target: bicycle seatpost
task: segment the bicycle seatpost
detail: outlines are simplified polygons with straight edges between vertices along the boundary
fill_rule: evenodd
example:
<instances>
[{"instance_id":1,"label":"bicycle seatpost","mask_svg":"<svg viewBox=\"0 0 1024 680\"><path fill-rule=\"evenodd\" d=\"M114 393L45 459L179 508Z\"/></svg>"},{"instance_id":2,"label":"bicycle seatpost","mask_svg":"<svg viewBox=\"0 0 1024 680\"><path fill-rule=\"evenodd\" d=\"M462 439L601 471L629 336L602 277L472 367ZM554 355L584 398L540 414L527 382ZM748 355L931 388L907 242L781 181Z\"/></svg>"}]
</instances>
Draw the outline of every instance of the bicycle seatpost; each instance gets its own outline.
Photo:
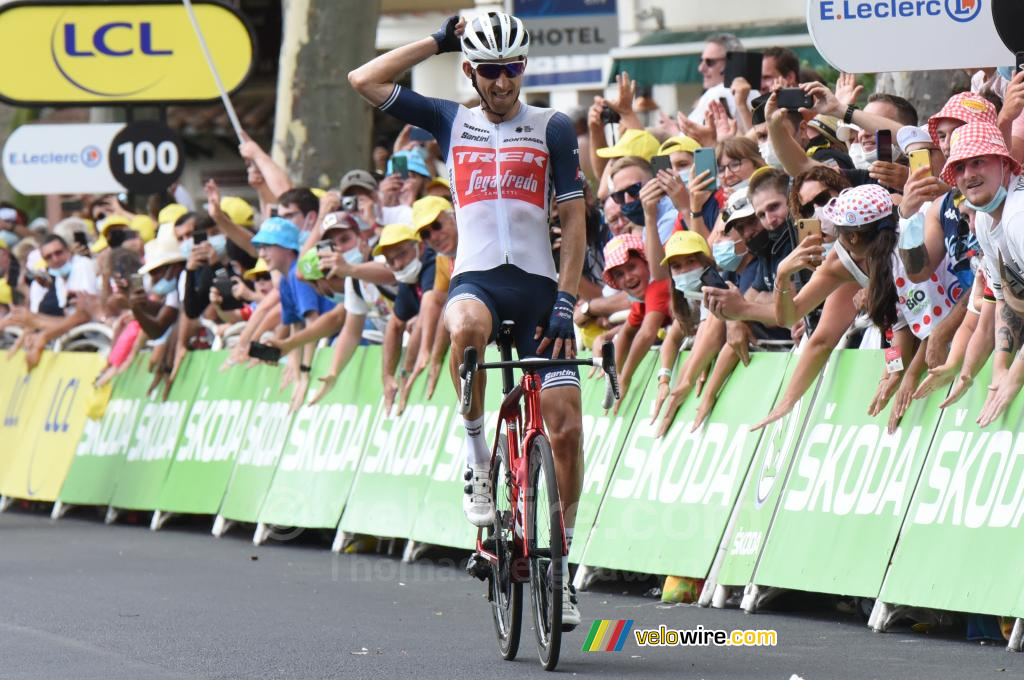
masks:
<instances>
[{"instance_id":1,"label":"bicycle seatpost","mask_svg":"<svg viewBox=\"0 0 1024 680\"><path fill-rule=\"evenodd\" d=\"M477 349L471 346L465 349L463 362L459 368L459 375L463 380L462 389L461 414L465 416L469 413L471 407L473 390L473 381L475 373L477 369L478 361Z\"/></svg>"},{"instance_id":2,"label":"bicycle seatpost","mask_svg":"<svg viewBox=\"0 0 1024 680\"><path fill-rule=\"evenodd\" d=\"M606 393L603 406L606 409L610 408L612 404L620 398L620 391L615 364L615 354L613 342L605 342L602 347L601 360L601 365L607 379L606 384Z\"/></svg>"}]
</instances>

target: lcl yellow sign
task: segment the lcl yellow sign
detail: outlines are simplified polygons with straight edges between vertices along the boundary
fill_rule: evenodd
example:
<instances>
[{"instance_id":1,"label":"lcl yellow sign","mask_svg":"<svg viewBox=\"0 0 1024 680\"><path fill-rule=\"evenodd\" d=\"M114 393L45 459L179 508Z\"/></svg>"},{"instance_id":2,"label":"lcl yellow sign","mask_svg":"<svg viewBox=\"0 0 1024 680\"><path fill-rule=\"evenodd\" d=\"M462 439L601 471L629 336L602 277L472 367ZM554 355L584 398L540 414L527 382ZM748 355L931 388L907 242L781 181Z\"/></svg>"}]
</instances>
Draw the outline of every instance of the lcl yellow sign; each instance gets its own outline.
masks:
<instances>
[{"instance_id":1,"label":"lcl yellow sign","mask_svg":"<svg viewBox=\"0 0 1024 680\"><path fill-rule=\"evenodd\" d=\"M0 98L14 104L94 104L201 101L216 99L219 94L186 11L181 2L62 4L38 2L16 2L0 6ZM254 46L251 32L244 20L226 5L198 1L192 6L226 90L232 91L240 87L248 75L254 59Z\"/></svg>"}]
</instances>

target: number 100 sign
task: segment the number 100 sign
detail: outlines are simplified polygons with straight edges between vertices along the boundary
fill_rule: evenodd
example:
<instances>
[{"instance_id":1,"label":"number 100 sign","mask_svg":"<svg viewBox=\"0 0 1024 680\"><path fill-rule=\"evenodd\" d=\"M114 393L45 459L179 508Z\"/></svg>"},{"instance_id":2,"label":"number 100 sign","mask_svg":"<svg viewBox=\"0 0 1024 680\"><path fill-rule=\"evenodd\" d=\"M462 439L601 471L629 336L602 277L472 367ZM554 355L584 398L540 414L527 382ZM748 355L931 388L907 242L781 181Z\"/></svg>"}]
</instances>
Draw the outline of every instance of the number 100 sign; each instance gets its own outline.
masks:
<instances>
[{"instance_id":1,"label":"number 100 sign","mask_svg":"<svg viewBox=\"0 0 1024 680\"><path fill-rule=\"evenodd\" d=\"M108 156L111 171L115 179L130 192L144 194L156 193L164 190L180 177L184 164L184 151L182 143L177 134L163 123L152 121L128 123L113 139Z\"/></svg>"}]
</instances>

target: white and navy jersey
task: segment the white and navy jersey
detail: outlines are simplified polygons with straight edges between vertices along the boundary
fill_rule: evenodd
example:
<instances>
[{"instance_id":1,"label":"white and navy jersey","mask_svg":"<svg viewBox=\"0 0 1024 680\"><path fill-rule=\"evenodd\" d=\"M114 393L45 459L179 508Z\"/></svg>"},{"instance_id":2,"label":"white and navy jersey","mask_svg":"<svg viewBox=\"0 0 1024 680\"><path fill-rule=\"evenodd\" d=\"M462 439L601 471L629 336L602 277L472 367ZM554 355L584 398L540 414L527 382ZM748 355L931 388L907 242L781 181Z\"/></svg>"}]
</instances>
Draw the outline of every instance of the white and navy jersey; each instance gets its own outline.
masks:
<instances>
[{"instance_id":1,"label":"white and navy jersey","mask_svg":"<svg viewBox=\"0 0 1024 680\"><path fill-rule=\"evenodd\" d=\"M998 301L1003 299L1003 286L1011 285L1016 296L1024 295L1024 175L1012 177L999 222L995 222L990 214L977 212L975 216L975 230L978 242L983 252L983 264L988 283ZM1000 271L999 264L1000 257L1003 261L1004 271ZM1009 280L1002 278L1004 272Z\"/></svg>"},{"instance_id":2,"label":"white and navy jersey","mask_svg":"<svg viewBox=\"0 0 1024 680\"><path fill-rule=\"evenodd\" d=\"M508 263L530 273L557 280L549 232L549 219L552 196L556 203L583 198L583 175L580 168L576 133L568 116L551 109L522 105L514 118L497 124L490 122L479 107L470 109L451 101L426 97L397 85L392 94L379 108L401 120L431 132L437 140L447 166L456 215L459 240L453 275L473 271L487 271Z\"/></svg>"}]
</instances>

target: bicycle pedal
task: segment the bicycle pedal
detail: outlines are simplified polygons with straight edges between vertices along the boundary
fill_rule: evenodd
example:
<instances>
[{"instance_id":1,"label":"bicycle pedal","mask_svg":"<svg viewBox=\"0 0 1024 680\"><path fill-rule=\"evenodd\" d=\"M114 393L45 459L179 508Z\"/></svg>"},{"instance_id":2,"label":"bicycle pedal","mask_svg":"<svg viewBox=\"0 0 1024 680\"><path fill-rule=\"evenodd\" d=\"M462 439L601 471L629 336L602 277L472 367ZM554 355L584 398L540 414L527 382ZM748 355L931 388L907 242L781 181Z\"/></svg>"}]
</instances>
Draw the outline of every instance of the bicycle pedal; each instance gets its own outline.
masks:
<instances>
[{"instance_id":1,"label":"bicycle pedal","mask_svg":"<svg viewBox=\"0 0 1024 680\"><path fill-rule=\"evenodd\" d=\"M490 563L478 553L473 552L467 561L466 568L466 572L470 575L482 581L486 581L490 573Z\"/></svg>"}]
</instances>

